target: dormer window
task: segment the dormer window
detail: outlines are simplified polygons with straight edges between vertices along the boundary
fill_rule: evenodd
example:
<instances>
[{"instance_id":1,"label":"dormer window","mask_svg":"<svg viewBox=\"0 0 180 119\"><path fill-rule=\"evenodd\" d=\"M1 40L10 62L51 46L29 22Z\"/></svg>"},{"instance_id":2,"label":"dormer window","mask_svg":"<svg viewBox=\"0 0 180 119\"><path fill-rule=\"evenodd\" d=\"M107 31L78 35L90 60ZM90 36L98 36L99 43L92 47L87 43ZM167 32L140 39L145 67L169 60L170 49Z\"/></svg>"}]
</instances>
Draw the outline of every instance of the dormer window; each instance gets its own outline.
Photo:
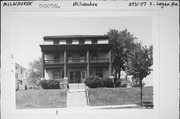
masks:
<instances>
[{"instance_id":1,"label":"dormer window","mask_svg":"<svg viewBox=\"0 0 180 119\"><path fill-rule=\"evenodd\" d=\"M59 44L59 40L53 40L53 44Z\"/></svg>"},{"instance_id":2,"label":"dormer window","mask_svg":"<svg viewBox=\"0 0 180 119\"><path fill-rule=\"evenodd\" d=\"M92 39L92 44L97 44L97 39Z\"/></svg>"},{"instance_id":3,"label":"dormer window","mask_svg":"<svg viewBox=\"0 0 180 119\"><path fill-rule=\"evenodd\" d=\"M72 44L79 44L79 40L72 40Z\"/></svg>"}]
</instances>

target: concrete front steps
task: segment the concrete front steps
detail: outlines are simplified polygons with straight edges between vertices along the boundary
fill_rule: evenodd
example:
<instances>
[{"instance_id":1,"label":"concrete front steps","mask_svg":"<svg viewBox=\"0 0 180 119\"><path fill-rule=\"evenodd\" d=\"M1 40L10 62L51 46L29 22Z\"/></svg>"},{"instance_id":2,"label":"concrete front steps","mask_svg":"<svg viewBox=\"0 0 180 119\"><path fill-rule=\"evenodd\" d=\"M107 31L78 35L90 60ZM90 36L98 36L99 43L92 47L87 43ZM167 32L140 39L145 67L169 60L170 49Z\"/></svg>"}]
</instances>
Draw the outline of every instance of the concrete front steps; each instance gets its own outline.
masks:
<instances>
[{"instance_id":1,"label":"concrete front steps","mask_svg":"<svg viewBox=\"0 0 180 119\"><path fill-rule=\"evenodd\" d=\"M85 90L85 84L83 83L70 83L69 86L69 90L73 91L74 90L78 90L76 91L81 90Z\"/></svg>"},{"instance_id":2,"label":"concrete front steps","mask_svg":"<svg viewBox=\"0 0 180 119\"><path fill-rule=\"evenodd\" d=\"M73 84L69 84L69 90L67 94L67 107L82 107L87 106L87 101L85 91L85 84L83 83L71 83Z\"/></svg>"}]
</instances>

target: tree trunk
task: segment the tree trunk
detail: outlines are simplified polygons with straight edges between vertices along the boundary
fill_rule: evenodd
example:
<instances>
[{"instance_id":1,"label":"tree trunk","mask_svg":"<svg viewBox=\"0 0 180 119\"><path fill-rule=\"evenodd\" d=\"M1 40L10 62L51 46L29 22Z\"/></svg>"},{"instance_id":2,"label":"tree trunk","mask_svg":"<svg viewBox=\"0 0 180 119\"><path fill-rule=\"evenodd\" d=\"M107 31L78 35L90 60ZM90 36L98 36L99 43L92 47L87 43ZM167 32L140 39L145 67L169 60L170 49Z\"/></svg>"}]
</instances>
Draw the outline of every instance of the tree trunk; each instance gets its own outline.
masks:
<instances>
[{"instance_id":1,"label":"tree trunk","mask_svg":"<svg viewBox=\"0 0 180 119\"><path fill-rule=\"evenodd\" d=\"M140 104L142 107L142 99L143 101L142 92L142 78L140 78Z\"/></svg>"},{"instance_id":2,"label":"tree trunk","mask_svg":"<svg viewBox=\"0 0 180 119\"><path fill-rule=\"evenodd\" d=\"M120 79L121 70L119 68L118 73L118 79Z\"/></svg>"}]
</instances>

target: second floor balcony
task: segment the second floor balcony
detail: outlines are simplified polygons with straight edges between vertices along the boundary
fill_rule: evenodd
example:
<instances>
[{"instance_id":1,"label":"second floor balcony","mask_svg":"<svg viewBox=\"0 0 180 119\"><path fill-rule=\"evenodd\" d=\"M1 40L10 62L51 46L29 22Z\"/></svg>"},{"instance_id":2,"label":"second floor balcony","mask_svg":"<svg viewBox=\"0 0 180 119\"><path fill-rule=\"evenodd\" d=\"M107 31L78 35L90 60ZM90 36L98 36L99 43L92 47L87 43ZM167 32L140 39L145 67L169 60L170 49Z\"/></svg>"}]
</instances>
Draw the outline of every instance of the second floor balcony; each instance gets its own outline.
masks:
<instances>
[{"instance_id":1,"label":"second floor balcony","mask_svg":"<svg viewBox=\"0 0 180 119\"><path fill-rule=\"evenodd\" d=\"M109 62L109 58L98 58L94 59L90 59L90 61L88 62L93 63L108 63Z\"/></svg>"},{"instance_id":2,"label":"second floor balcony","mask_svg":"<svg viewBox=\"0 0 180 119\"><path fill-rule=\"evenodd\" d=\"M85 58L67 58L67 62L66 60L67 64L78 63L88 63L87 59ZM101 58L91 59L90 57L89 62L90 63L109 63L109 58ZM55 60L44 60L44 64L64 64L64 59L57 59Z\"/></svg>"},{"instance_id":3,"label":"second floor balcony","mask_svg":"<svg viewBox=\"0 0 180 119\"><path fill-rule=\"evenodd\" d=\"M64 59L57 59L55 60L44 60L44 63L47 64L63 64L64 63Z\"/></svg>"}]
</instances>

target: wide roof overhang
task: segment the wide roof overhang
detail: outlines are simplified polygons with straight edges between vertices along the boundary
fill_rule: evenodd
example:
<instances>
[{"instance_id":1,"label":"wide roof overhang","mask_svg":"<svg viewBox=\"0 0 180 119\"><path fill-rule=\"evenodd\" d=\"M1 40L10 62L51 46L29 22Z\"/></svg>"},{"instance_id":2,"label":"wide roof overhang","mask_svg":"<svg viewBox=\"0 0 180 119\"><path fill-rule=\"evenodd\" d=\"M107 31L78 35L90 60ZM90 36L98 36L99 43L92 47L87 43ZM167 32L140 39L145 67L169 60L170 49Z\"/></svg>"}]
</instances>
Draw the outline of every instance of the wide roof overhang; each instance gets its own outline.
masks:
<instances>
[{"instance_id":1,"label":"wide roof overhang","mask_svg":"<svg viewBox=\"0 0 180 119\"><path fill-rule=\"evenodd\" d=\"M75 50L90 50L105 51L110 51L112 47L112 44L70 44L62 45L58 44L60 45L40 45L41 49L43 52L48 51L59 51L70 50L74 51Z\"/></svg>"},{"instance_id":2,"label":"wide roof overhang","mask_svg":"<svg viewBox=\"0 0 180 119\"><path fill-rule=\"evenodd\" d=\"M64 39L62 40L73 39L80 39L78 40L83 39L108 39L108 35L62 35L58 36L45 36L43 37L44 41L51 40L59 40Z\"/></svg>"}]
</instances>

